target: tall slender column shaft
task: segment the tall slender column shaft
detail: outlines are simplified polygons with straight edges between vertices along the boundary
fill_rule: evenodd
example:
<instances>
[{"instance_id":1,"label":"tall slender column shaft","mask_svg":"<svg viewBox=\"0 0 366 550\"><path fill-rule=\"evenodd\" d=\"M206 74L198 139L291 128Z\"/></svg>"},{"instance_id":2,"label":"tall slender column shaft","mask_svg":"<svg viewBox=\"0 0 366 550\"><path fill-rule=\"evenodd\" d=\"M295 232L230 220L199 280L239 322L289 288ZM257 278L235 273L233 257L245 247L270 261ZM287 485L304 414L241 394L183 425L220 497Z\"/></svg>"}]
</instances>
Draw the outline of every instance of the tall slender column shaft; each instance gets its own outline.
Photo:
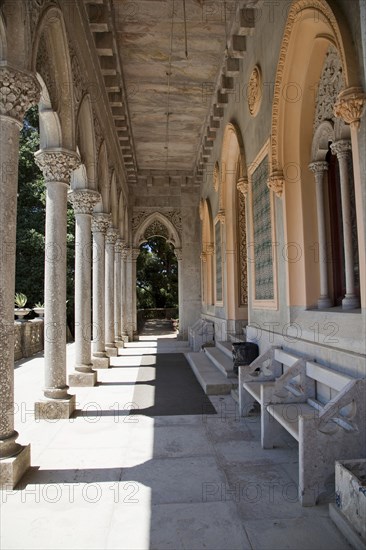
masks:
<instances>
[{"instance_id":1,"label":"tall slender column shaft","mask_svg":"<svg viewBox=\"0 0 366 550\"><path fill-rule=\"evenodd\" d=\"M122 338L121 319L121 282L122 278L121 269L121 260L122 248L123 240L118 238L115 245L115 269L114 274L115 278L114 291L114 338L115 342L121 345Z\"/></svg>"},{"instance_id":2,"label":"tall slender column shaft","mask_svg":"<svg viewBox=\"0 0 366 550\"><path fill-rule=\"evenodd\" d=\"M117 355L117 349L114 342L114 284L115 264L115 245L117 238L117 230L111 226L107 230L106 238L105 255L105 323L106 345L107 355Z\"/></svg>"},{"instance_id":3,"label":"tall slender column shaft","mask_svg":"<svg viewBox=\"0 0 366 550\"><path fill-rule=\"evenodd\" d=\"M0 307L1 314L0 323L0 487L13 488L23 474L30 467L30 445L23 447L16 442L18 435L14 428L14 304L15 282L15 255L18 170L19 146L19 134L25 112L31 105L38 102L40 94L39 85L34 75L22 72L9 67L0 67L0 74L0 143L1 159L0 182Z\"/></svg>"},{"instance_id":4,"label":"tall slender column shaft","mask_svg":"<svg viewBox=\"0 0 366 550\"><path fill-rule=\"evenodd\" d=\"M46 186L46 218L45 241L45 347L44 351L45 363L45 381L44 396L47 401L37 402L35 406L35 413L37 418L68 418L75 408L75 396L68 395L68 387L66 383L66 288L67 266L67 195L72 171L79 165L79 159L75 153L61 149L38 151L35 156L36 162L43 172Z\"/></svg>"},{"instance_id":5,"label":"tall slender column shaft","mask_svg":"<svg viewBox=\"0 0 366 550\"><path fill-rule=\"evenodd\" d=\"M136 281L133 276L133 267L132 248L128 248L126 251L127 258L126 265L126 287L125 300L126 322L126 330L130 341L134 340L133 339L133 296L135 289Z\"/></svg>"},{"instance_id":6,"label":"tall slender column shaft","mask_svg":"<svg viewBox=\"0 0 366 550\"><path fill-rule=\"evenodd\" d=\"M126 293L126 271L127 249L124 241L122 245L121 260L121 324L122 338L124 341L127 336L127 328Z\"/></svg>"},{"instance_id":7,"label":"tall slender column shaft","mask_svg":"<svg viewBox=\"0 0 366 550\"><path fill-rule=\"evenodd\" d=\"M132 253L132 261L131 265L132 271L132 285L131 289L132 295L132 324L133 336L135 336L137 332L137 275L136 271L137 263L137 259L140 253L140 248L133 248Z\"/></svg>"},{"instance_id":8,"label":"tall slender column shaft","mask_svg":"<svg viewBox=\"0 0 366 550\"><path fill-rule=\"evenodd\" d=\"M348 163L348 159L352 148L350 140L341 140L331 145L332 154L336 154L339 162L342 212L342 219L344 246L345 269L346 285L346 294L342 301L342 307L345 309L352 309L360 306L360 302L355 293L354 262L351 211L349 172Z\"/></svg>"},{"instance_id":9,"label":"tall slender column shaft","mask_svg":"<svg viewBox=\"0 0 366 550\"><path fill-rule=\"evenodd\" d=\"M69 376L69 384L72 386L94 386L97 380L96 372L92 370L91 351L91 257L92 253L91 242L91 218L94 206L100 201L101 197L99 193L88 189L73 190L69 195L69 199L74 208L76 224L75 227L75 372Z\"/></svg>"},{"instance_id":10,"label":"tall slender column shaft","mask_svg":"<svg viewBox=\"0 0 366 550\"><path fill-rule=\"evenodd\" d=\"M92 220L93 246L93 344L93 366L96 368L109 368L109 359L106 354L105 345L105 235L110 223L110 215L103 213L95 213Z\"/></svg>"},{"instance_id":11,"label":"tall slender column shaft","mask_svg":"<svg viewBox=\"0 0 366 550\"><path fill-rule=\"evenodd\" d=\"M183 256L181 248L175 248L174 252L178 262L178 302L179 312L178 314L179 318L179 322L180 332L182 335L182 327L184 326L183 319L183 310L184 312L183 303L183 279L182 260Z\"/></svg>"},{"instance_id":12,"label":"tall slender column shaft","mask_svg":"<svg viewBox=\"0 0 366 550\"><path fill-rule=\"evenodd\" d=\"M310 164L309 168L314 174L316 185L317 218L318 231L319 249L320 284L320 296L318 300L318 308L321 309L331 307L332 302L329 296L328 277L327 251L325 221L324 196L324 191L323 187L324 181L324 174L328 169L328 163L325 161L317 161Z\"/></svg>"}]
</instances>

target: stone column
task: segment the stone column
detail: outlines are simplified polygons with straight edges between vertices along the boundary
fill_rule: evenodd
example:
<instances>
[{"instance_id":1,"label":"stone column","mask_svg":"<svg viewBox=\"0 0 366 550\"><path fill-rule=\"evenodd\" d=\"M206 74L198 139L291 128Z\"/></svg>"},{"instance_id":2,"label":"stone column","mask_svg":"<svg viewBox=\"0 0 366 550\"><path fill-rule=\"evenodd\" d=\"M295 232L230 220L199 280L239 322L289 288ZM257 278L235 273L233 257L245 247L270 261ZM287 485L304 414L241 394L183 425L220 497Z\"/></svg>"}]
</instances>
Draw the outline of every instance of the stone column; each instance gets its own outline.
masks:
<instances>
[{"instance_id":1,"label":"stone column","mask_svg":"<svg viewBox=\"0 0 366 550\"><path fill-rule=\"evenodd\" d=\"M121 280L122 282L121 266L122 268L121 259L122 247L123 241L118 237L115 246L115 252L114 275L114 340L117 347L122 347L122 340L121 317L121 293L122 287Z\"/></svg>"},{"instance_id":2,"label":"stone column","mask_svg":"<svg viewBox=\"0 0 366 550\"><path fill-rule=\"evenodd\" d=\"M178 262L178 293L179 319L180 335L182 336L184 324L183 319L184 312L183 303L183 271L182 267L183 261L183 255L182 248L174 248L174 252Z\"/></svg>"},{"instance_id":3,"label":"stone column","mask_svg":"<svg viewBox=\"0 0 366 550\"><path fill-rule=\"evenodd\" d=\"M110 365L109 358L106 353L105 346L105 235L110 223L110 215L103 213L95 213L92 220L93 246L93 356L92 360L94 368L108 368Z\"/></svg>"},{"instance_id":4,"label":"stone column","mask_svg":"<svg viewBox=\"0 0 366 550\"><path fill-rule=\"evenodd\" d=\"M213 304L213 264L214 246L212 242L206 246L206 264L207 274L207 290L206 288L207 296L207 305L210 306Z\"/></svg>"},{"instance_id":5,"label":"stone column","mask_svg":"<svg viewBox=\"0 0 366 550\"><path fill-rule=\"evenodd\" d=\"M72 171L79 166L79 160L76 153L61 149L39 150L35 155L36 162L43 172L46 188L45 264L45 347L44 351L45 363L45 382L44 395L45 399L35 403L35 418L54 419L69 418L75 408L75 395L69 395L66 380L66 290L67 266L67 195Z\"/></svg>"},{"instance_id":6,"label":"stone column","mask_svg":"<svg viewBox=\"0 0 366 550\"><path fill-rule=\"evenodd\" d=\"M15 254L18 171L19 145L19 133L26 110L39 101L40 93L40 87L37 80L32 74L19 71L9 67L0 67L0 139L1 155L0 188L0 307L1 314L0 321L0 488L13 488L30 465L30 445L22 446L16 442L19 434L14 430L14 304L15 282Z\"/></svg>"},{"instance_id":7,"label":"stone column","mask_svg":"<svg viewBox=\"0 0 366 550\"><path fill-rule=\"evenodd\" d=\"M129 340L132 341L133 339L133 287L134 289L133 269L132 248L126 248L126 281L125 304L125 308L126 330Z\"/></svg>"},{"instance_id":8,"label":"stone column","mask_svg":"<svg viewBox=\"0 0 366 550\"><path fill-rule=\"evenodd\" d=\"M117 238L117 230L111 226L107 230L106 238L105 255L105 324L106 346L106 350L108 357L117 356L117 349L114 342L115 339L114 334L114 293L115 253L115 246Z\"/></svg>"},{"instance_id":9,"label":"stone column","mask_svg":"<svg viewBox=\"0 0 366 550\"><path fill-rule=\"evenodd\" d=\"M132 301L132 320L133 338L137 333L137 293L136 289L137 285L136 274L136 267L137 259L140 253L140 248L133 248L132 251L132 283L131 287Z\"/></svg>"},{"instance_id":10,"label":"stone column","mask_svg":"<svg viewBox=\"0 0 366 550\"><path fill-rule=\"evenodd\" d=\"M325 222L324 195L323 182L324 184L324 175L328 168L328 163L325 161L317 161L309 164L309 168L314 174L316 185L317 218L318 231L319 249L320 282L320 296L318 300L318 308L321 309L332 307L332 302L329 296L328 277L327 248Z\"/></svg>"},{"instance_id":11,"label":"stone column","mask_svg":"<svg viewBox=\"0 0 366 550\"><path fill-rule=\"evenodd\" d=\"M124 343L128 339L127 328L127 318L126 297L126 291L127 293L126 285L127 281L126 272L127 248L124 241L122 241L121 264L121 323L122 339Z\"/></svg>"},{"instance_id":12,"label":"stone column","mask_svg":"<svg viewBox=\"0 0 366 550\"><path fill-rule=\"evenodd\" d=\"M360 142L358 132L365 109L366 103L366 95L362 89L358 87L352 87L341 91L334 106L334 112L335 116L343 119L345 123L350 125L352 148L353 171L355 198L357 218L358 248L359 257L360 279L360 290L362 306L364 308L366 301L366 245L365 247L366 232L364 214L364 183L362 175L360 156L364 154L364 149ZM350 304L358 302L351 299Z\"/></svg>"},{"instance_id":13,"label":"stone column","mask_svg":"<svg viewBox=\"0 0 366 550\"><path fill-rule=\"evenodd\" d=\"M342 301L342 305L343 309L352 309L360 307L360 302L358 297L355 293L354 266L353 247L350 193L349 173L348 160L352 148L350 140L341 140L330 145L332 153L336 155L339 163L342 211L342 218L344 245L345 271L346 283L346 294Z\"/></svg>"},{"instance_id":14,"label":"stone column","mask_svg":"<svg viewBox=\"0 0 366 550\"><path fill-rule=\"evenodd\" d=\"M75 372L69 376L69 386L95 386L97 379L97 373L92 370L91 351L91 257L92 253L91 242L91 219L94 206L102 199L98 192L87 189L74 190L69 195L69 199L74 208L75 218L76 223L75 228Z\"/></svg>"}]
</instances>

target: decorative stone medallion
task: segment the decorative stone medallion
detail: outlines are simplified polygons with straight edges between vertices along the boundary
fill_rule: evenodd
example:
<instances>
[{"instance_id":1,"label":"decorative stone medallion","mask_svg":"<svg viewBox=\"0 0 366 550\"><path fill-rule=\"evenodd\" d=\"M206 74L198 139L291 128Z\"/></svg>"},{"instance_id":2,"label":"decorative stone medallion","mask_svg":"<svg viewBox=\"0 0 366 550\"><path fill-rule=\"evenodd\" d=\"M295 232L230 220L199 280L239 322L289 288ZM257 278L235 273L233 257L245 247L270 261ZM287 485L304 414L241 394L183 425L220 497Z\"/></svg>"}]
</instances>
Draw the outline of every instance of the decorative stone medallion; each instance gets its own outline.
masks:
<instances>
[{"instance_id":1,"label":"decorative stone medallion","mask_svg":"<svg viewBox=\"0 0 366 550\"><path fill-rule=\"evenodd\" d=\"M248 106L251 116L254 117L258 114L262 98L262 76L260 68L257 64L253 69L250 77L247 90L247 94Z\"/></svg>"}]
</instances>

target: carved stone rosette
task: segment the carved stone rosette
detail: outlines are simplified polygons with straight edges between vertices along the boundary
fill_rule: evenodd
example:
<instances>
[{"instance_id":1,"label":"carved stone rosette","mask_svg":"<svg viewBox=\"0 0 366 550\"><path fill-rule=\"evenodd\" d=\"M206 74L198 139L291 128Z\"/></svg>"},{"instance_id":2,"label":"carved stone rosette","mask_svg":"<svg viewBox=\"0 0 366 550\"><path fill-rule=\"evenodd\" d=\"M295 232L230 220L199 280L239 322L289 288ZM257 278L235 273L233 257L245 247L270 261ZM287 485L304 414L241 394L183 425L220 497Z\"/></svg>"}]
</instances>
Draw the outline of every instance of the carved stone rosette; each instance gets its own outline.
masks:
<instances>
[{"instance_id":1,"label":"carved stone rosette","mask_svg":"<svg viewBox=\"0 0 366 550\"><path fill-rule=\"evenodd\" d=\"M16 70L8 66L6 67L0 67L0 79L1 83L0 92L0 115L12 118L21 126L26 111L33 105L39 102L41 92L41 88L39 83L35 76L30 73Z\"/></svg>"},{"instance_id":2,"label":"carved stone rosette","mask_svg":"<svg viewBox=\"0 0 366 550\"><path fill-rule=\"evenodd\" d=\"M68 195L68 199L73 206L75 214L87 214L92 215L94 206L101 200L101 195L97 192L92 190L86 189L72 190Z\"/></svg>"},{"instance_id":3,"label":"carved stone rosette","mask_svg":"<svg viewBox=\"0 0 366 550\"><path fill-rule=\"evenodd\" d=\"M359 128L361 119L366 102L366 95L361 88L355 87L351 87L341 92L334 107L334 113L336 117L343 119L345 123L349 124L354 127Z\"/></svg>"},{"instance_id":4,"label":"carved stone rosette","mask_svg":"<svg viewBox=\"0 0 366 550\"><path fill-rule=\"evenodd\" d=\"M267 184L268 188L273 191L276 195L277 197L281 198L282 196L284 187L285 179L282 172L273 172L269 177Z\"/></svg>"},{"instance_id":5,"label":"carved stone rosette","mask_svg":"<svg viewBox=\"0 0 366 550\"><path fill-rule=\"evenodd\" d=\"M71 173L80 165L80 160L77 154L71 151L64 150L60 149L61 150L41 150L35 153L35 161L38 167L42 170L46 183L64 183L69 185Z\"/></svg>"},{"instance_id":6,"label":"carved stone rosette","mask_svg":"<svg viewBox=\"0 0 366 550\"><path fill-rule=\"evenodd\" d=\"M249 187L249 183L247 178L242 177L238 179L237 183L237 187L238 191L244 196L245 199L247 196Z\"/></svg>"},{"instance_id":7,"label":"carved stone rosette","mask_svg":"<svg viewBox=\"0 0 366 550\"><path fill-rule=\"evenodd\" d=\"M257 64L253 69L249 80L247 92L248 107L250 112L251 116L255 117L258 113L260 107L262 95L262 81L261 70Z\"/></svg>"},{"instance_id":8,"label":"carved stone rosette","mask_svg":"<svg viewBox=\"0 0 366 550\"><path fill-rule=\"evenodd\" d=\"M92 232L95 233L101 233L105 234L107 231L110 225L111 216L110 214L100 213L95 213L92 219Z\"/></svg>"}]
</instances>

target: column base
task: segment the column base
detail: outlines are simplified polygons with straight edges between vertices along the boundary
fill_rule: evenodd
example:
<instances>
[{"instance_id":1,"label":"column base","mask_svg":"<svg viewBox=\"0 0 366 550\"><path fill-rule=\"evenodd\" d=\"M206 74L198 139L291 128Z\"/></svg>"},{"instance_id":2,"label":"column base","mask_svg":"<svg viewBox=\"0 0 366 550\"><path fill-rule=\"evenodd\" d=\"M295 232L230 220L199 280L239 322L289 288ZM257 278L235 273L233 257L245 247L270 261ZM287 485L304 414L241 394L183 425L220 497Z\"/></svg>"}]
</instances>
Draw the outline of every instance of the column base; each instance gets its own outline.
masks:
<instances>
[{"instance_id":1,"label":"column base","mask_svg":"<svg viewBox=\"0 0 366 550\"><path fill-rule=\"evenodd\" d=\"M342 308L345 309L355 309L360 308L360 302L359 298L355 295L347 295L343 298L342 303Z\"/></svg>"},{"instance_id":2,"label":"column base","mask_svg":"<svg viewBox=\"0 0 366 550\"><path fill-rule=\"evenodd\" d=\"M52 399L41 401L35 403L35 419L53 420L66 419L70 418L76 407L76 395L70 395L69 398L63 399Z\"/></svg>"},{"instance_id":3,"label":"column base","mask_svg":"<svg viewBox=\"0 0 366 550\"><path fill-rule=\"evenodd\" d=\"M0 489L8 490L12 490L30 467L31 463L30 450L30 445L22 446L21 450L15 457L0 459Z\"/></svg>"},{"instance_id":4,"label":"column base","mask_svg":"<svg viewBox=\"0 0 366 550\"><path fill-rule=\"evenodd\" d=\"M76 371L68 376L68 385L74 387L78 386L79 387L92 387L96 385L97 381L97 373L93 371L94 372L85 373Z\"/></svg>"},{"instance_id":5,"label":"column base","mask_svg":"<svg viewBox=\"0 0 366 550\"><path fill-rule=\"evenodd\" d=\"M329 308L333 306L333 304L330 298L325 296L324 297L320 297L318 300L318 309L324 309Z\"/></svg>"},{"instance_id":6,"label":"column base","mask_svg":"<svg viewBox=\"0 0 366 550\"><path fill-rule=\"evenodd\" d=\"M96 369L108 369L110 366L110 359L104 355L104 356L97 357L99 356L93 356L92 359L93 368Z\"/></svg>"},{"instance_id":7,"label":"column base","mask_svg":"<svg viewBox=\"0 0 366 550\"><path fill-rule=\"evenodd\" d=\"M118 348L112 345L106 345L106 353L107 357L117 357L118 353Z\"/></svg>"}]
</instances>

